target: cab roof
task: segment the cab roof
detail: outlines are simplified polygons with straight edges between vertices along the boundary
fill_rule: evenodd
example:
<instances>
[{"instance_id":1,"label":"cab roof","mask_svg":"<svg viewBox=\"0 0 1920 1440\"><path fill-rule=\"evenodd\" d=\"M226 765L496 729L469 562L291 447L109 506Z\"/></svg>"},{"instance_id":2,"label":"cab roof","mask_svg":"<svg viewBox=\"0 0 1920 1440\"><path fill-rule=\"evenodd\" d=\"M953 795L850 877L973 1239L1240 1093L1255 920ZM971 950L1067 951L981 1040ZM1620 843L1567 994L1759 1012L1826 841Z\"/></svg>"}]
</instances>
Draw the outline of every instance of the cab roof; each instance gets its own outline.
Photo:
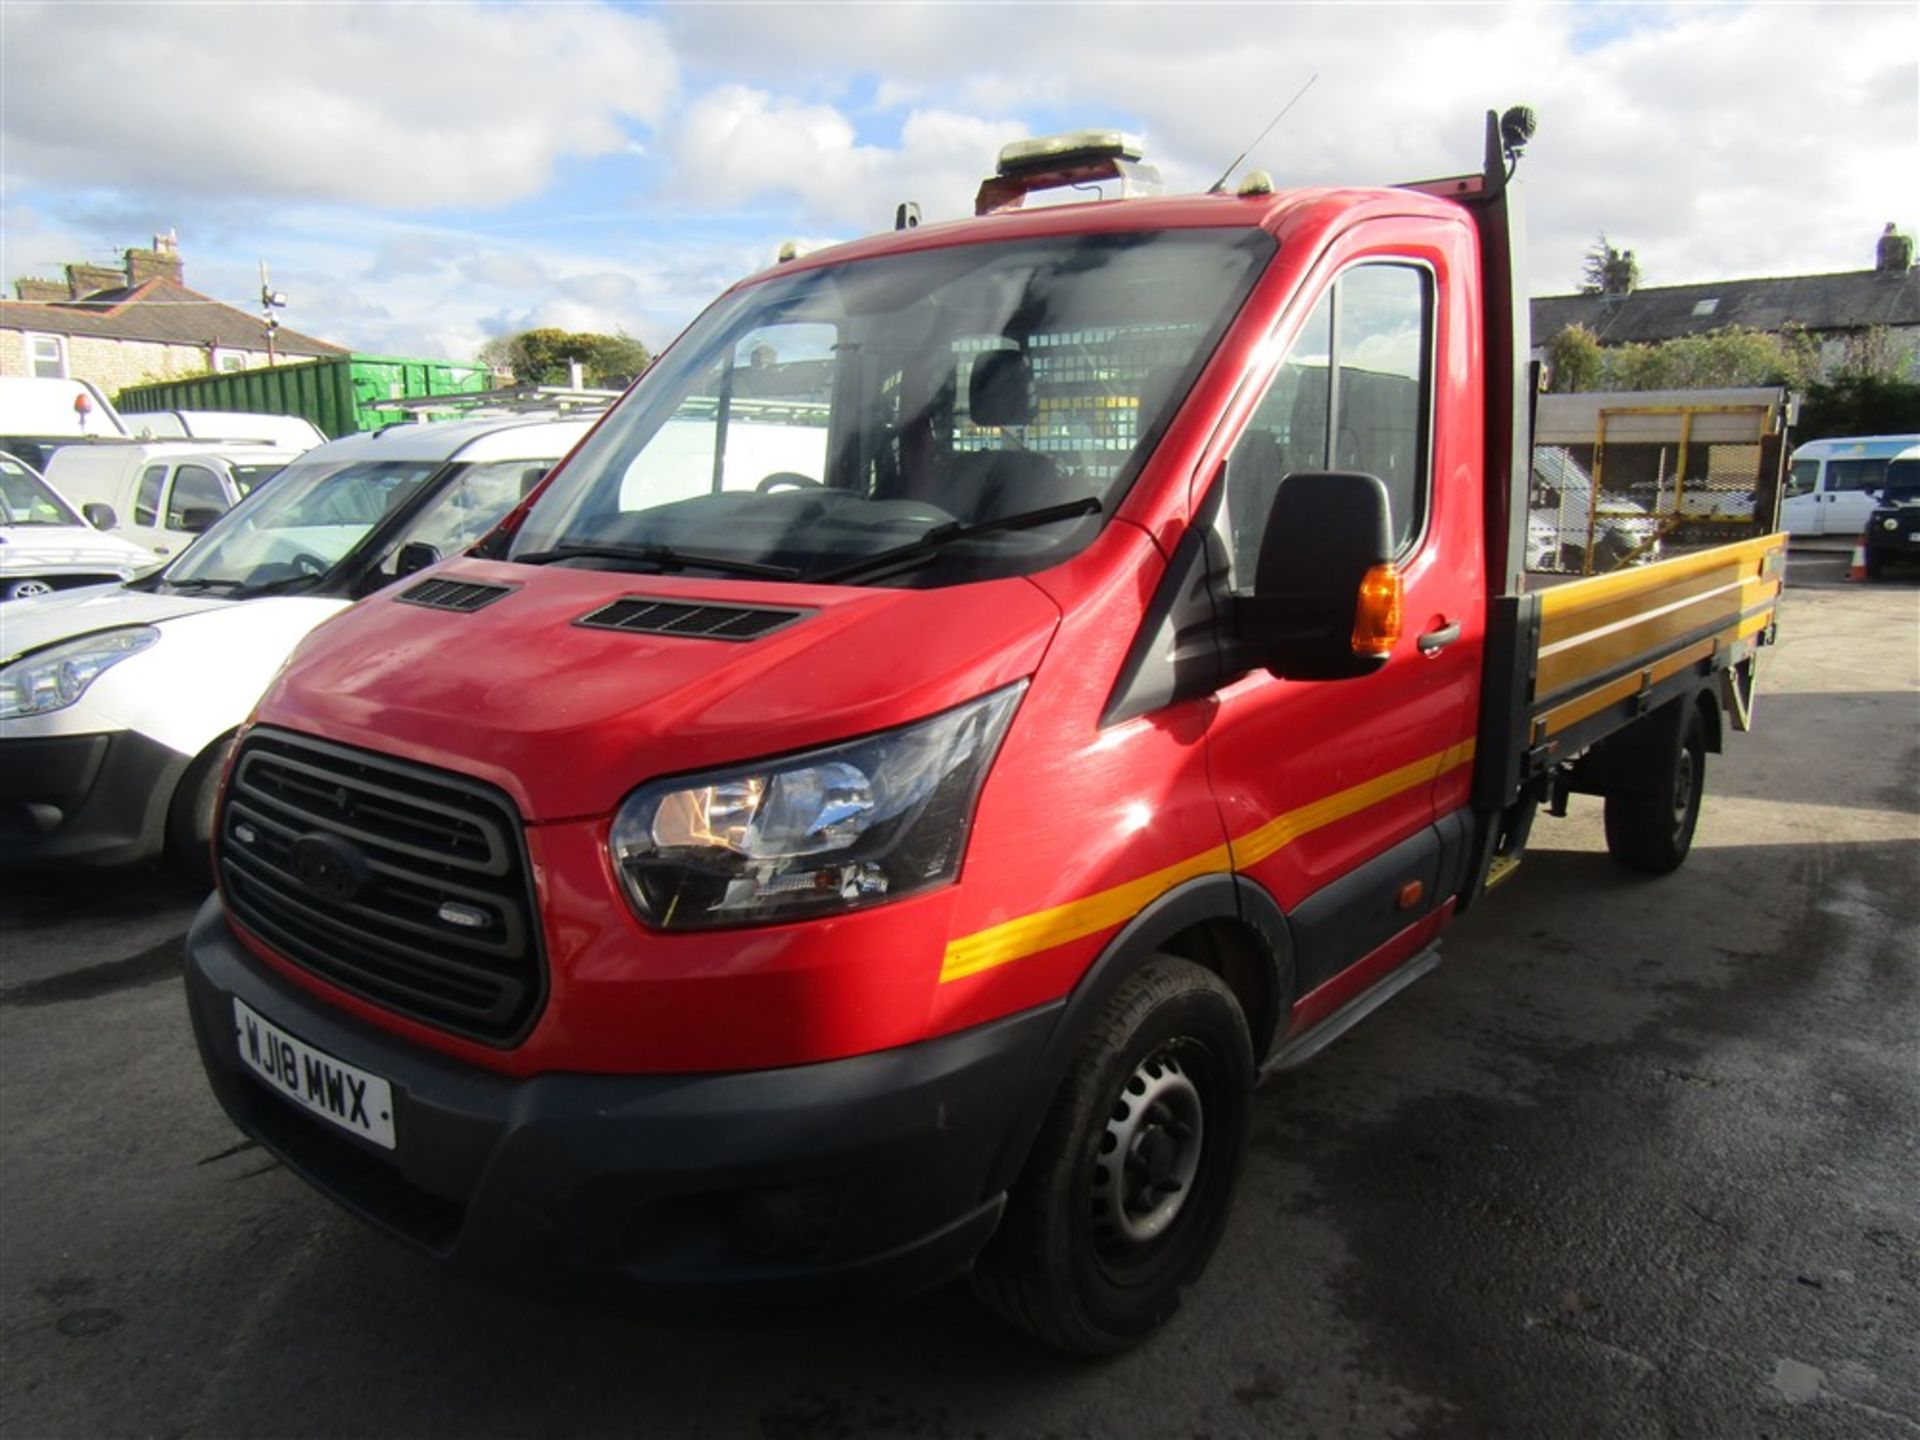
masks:
<instances>
[{"instance_id":1,"label":"cab roof","mask_svg":"<svg viewBox=\"0 0 1920 1440\"><path fill-rule=\"evenodd\" d=\"M882 256L963 245L1068 235L1207 228L1260 228L1284 242L1289 235L1319 228L1338 218L1357 218L1362 214L1458 216L1458 205L1405 188L1297 188L1250 195L1219 194L1132 198L1051 205L990 214L881 233L818 250L760 272L740 283L756 284L773 276Z\"/></svg>"},{"instance_id":2,"label":"cab roof","mask_svg":"<svg viewBox=\"0 0 1920 1440\"><path fill-rule=\"evenodd\" d=\"M566 453L599 417L562 419L534 414L392 425L382 430L346 436L308 450L299 458L308 461L336 462L365 459L445 461L453 460L554 459Z\"/></svg>"}]
</instances>

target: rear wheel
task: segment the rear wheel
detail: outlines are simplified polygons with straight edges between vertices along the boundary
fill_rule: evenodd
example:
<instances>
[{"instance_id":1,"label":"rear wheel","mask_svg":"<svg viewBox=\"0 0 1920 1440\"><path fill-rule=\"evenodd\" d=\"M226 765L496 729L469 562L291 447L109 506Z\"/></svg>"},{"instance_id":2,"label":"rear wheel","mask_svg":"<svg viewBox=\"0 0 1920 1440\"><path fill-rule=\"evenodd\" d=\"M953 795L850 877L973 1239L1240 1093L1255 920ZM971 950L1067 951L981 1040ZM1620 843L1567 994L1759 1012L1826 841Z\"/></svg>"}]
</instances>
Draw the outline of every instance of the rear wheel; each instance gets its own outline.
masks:
<instances>
[{"instance_id":1,"label":"rear wheel","mask_svg":"<svg viewBox=\"0 0 1920 1440\"><path fill-rule=\"evenodd\" d=\"M1161 954L1124 981L1070 1067L1010 1199L1003 1225L974 1271L975 1293L1001 1316L1059 1349L1088 1356L1115 1353L1143 1340L1178 1308L1182 1289L1200 1276L1224 1228L1245 1145L1255 1071L1246 1021L1232 992L1217 975L1189 961Z\"/></svg>"},{"instance_id":2,"label":"rear wheel","mask_svg":"<svg viewBox=\"0 0 1920 1440\"><path fill-rule=\"evenodd\" d=\"M189 765L171 802L167 825L167 852L170 863L192 882L210 886L214 880L211 850L215 808L226 761L237 737L229 734L214 742Z\"/></svg>"},{"instance_id":3,"label":"rear wheel","mask_svg":"<svg viewBox=\"0 0 1920 1440\"><path fill-rule=\"evenodd\" d=\"M1706 749L1705 727L1697 707L1690 707L1659 788L1649 791L1606 795L1604 812L1605 834L1609 853L1623 866L1649 874L1664 875L1678 868L1690 850L1704 792Z\"/></svg>"}]
</instances>

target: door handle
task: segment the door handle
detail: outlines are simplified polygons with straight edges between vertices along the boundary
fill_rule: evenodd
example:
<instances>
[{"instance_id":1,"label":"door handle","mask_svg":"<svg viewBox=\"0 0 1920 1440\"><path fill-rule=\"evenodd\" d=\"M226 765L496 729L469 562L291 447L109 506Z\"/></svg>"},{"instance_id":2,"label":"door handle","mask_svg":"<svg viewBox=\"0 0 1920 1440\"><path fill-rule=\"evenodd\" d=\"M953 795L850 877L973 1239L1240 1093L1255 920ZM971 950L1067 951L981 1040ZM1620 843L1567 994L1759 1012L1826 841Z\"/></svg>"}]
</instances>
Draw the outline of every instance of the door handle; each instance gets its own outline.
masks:
<instances>
[{"instance_id":1,"label":"door handle","mask_svg":"<svg viewBox=\"0 0 1920 1440\"><path fill-rule=\"evenodd\" d=\"M1421 654L1432 657L1461 637L1461 624L1457 621L1452 621L1434 630L1421 635L1417 638L1417 646Z\"/></svg>"}]
</instances>

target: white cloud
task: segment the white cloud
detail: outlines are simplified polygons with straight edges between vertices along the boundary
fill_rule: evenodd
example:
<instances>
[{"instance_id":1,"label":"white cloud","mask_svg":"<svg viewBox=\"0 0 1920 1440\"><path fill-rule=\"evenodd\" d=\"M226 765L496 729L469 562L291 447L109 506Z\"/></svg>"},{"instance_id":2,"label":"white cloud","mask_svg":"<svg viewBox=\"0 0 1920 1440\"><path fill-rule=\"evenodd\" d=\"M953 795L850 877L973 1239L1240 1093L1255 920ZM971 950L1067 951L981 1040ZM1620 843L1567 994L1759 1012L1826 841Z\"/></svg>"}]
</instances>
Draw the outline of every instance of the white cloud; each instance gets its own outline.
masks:
<instances>
[{"instance_id":1,"label":"white cloud","mask_svg":"<svg viewBox=\"0 0 1920 1440\"><path fill-rule=\"evenodd\" d=\"M534 289L547 283L550 277L546 267L524 251L489 250L472 256L460 263L459 272L463 278L477 285L506 289Z\"/></svg>"},{"instance_id":2,"label":"white cloud","mask_svg":"<svg viewBox=\"0 0 1920 1440\"><path fill-rule=\"evenodd\" d=\"M1597 231L1637 251L1647 282L1865 268L1884 221L1920 228L1920 13L1909 5L1581 6L1071 5L665 6L647 15L596 5L181 5L61 7L0 1L7 174L0 243L5 279L71 259L100 259L177 224L191 283L248 307L262 254L294 301L288 324L359 348L463 356L501 327L623 328L657 348L725 285L769 263L781 238L883 230L900 200L919 200L929 220L965 214L1000 145L1038 125L1118 125L1140 132L1175 190L1204 187L1311 73L1320 80L1249 161L1288 184L1380 183L1476 166L1483 110L1521 99L1537 106L1543 128L1525 163L1537 291L1569 288ZM74 15L89 16L112 43L73 43ZM681 72L715 80L679 98ZM591 194L580 176L615 177Z\"/></svg>"},{"instance_id":3,"label":"white cloud","mask_svg":"<svg viewBox=\"0 0 1920 1440\"><path fill-rule=\"evenodd\" d=\"M210 196L291 196L410 210L447 206L495 206L540 193L563 158L621 153L630 145L629 126L657 124L672 100L678 70L659 25L614 8L482 5L131 5L81 9L48 4L6 4L8 164L14 175L52 186L82 175L89 184ZM76 20L84 17L90 40L76 40Z\"/></svg>"},{"instance_id":4,"label":"white cloud","mask_svg":"<svg viewBox=\"0 0 1920 1440\"><path fill-rule=\"evenodd\" d=\"M1920 11L1909 5L1834 4L1691 7L1206 5L973 7L941 6L862 9L856 35L801 6L755 9L755 44L742 46L736 13L726 7L675 6L664 17L685 60L763 87L775 116L784 79L853 65L887 77L880 94L895 104L1019 115L1042 105L1086 125L1128 124L1140 129L1173 188L1204 187L1310 74L1318 83L1247 163L1270 169L1280 184L1382 183L1476 167L1481 112L1520 100L1536 106L1543 129L1526 163L1538 289L1569 289L1597 230L1634 245L1651 282L1865 267L1885 219L1920 226ZM984 142L955 170L911 173L901 145L859 157L867 172L893 172L932 210L958 214L993 155ZM829 146L816 194L843 196L848 157Z\"/></svg>"},{"instance_id":5,"label":"white cloud","mask_svg":"<svg viewBox=\"0 0 1920 1440\"><path fill-rule=\"evenodd\" d=\"M891 223L894 207L903 200L921 200L929 219L970 213L972 189L1001 144L1026 132L1019 121L987 119L939 110L915 110L904 116L896 147L858 143L854 125L842 111L829 104L784 102L764 91L728 84L701 96L680 114L666 139L675 165L674 198L697 205L730 206L778 196L793 203L803 222L871 231Z\"/></svg>"}]
</instances>

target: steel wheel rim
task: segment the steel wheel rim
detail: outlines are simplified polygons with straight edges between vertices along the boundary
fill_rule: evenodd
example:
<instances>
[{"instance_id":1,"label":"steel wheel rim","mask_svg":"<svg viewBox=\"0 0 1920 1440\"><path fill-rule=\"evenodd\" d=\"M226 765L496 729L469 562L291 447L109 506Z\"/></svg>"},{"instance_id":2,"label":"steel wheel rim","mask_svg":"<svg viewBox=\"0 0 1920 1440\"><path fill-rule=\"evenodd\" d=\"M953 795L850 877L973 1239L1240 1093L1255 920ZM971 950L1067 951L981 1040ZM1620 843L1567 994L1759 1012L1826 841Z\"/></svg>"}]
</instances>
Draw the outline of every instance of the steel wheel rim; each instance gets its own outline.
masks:
<instances>
[{"instance_id":1,"label":"steel wheel rim","mask_svg":"<svg viewBox=\"0 0 1920 1440\"><path fill-rule=\"evenodd\" d=\"M1177 1055L1164 1048L1145 1058L1124 1082L1114 1100L1093 1161L1092 1194L1095 1249L1110 1257L1123 1257L1161 1238L1186 1207L1199 1170L1205 1135L1204 1104L1200 1090Z\"/></svg>"},{"instance_id":2,"label":"steel wheel rim","mask_svg":"<svg viewBox=\"0 0 1920 1440\"><path fill-rule=\"evenodd\" d=\"M1679 836L1685 829L1691 808L1694 785L1695 761L1691 749L1683 748L1680 754L1672 803L1675 837Z\"/></svg>"}]
</instances>

